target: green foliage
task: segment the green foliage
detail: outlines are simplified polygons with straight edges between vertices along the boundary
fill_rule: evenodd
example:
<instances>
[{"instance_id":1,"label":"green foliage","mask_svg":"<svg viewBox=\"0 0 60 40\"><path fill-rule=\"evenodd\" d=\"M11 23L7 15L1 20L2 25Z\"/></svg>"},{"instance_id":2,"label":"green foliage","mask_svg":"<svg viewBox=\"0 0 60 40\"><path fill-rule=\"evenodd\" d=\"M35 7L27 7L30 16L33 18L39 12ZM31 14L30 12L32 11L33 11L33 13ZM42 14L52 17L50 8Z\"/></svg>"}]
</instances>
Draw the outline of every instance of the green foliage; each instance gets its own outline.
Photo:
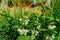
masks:
<instances>
[{"instance_id":1,"label":"green foliage","mask_svg":"<svg viewBox=\"0 0 60 40\"><path fill-rule=\"evenodd\" d=\"M19 12L14 12L15 16L14 14L14 17L11 17L10 15L10 11L9 10L6 12L7 11L2 9L2 11L1 9L2 13L0 13L0 40L60 40L60 17L59 19L60 15L60 11L59 13L60 7L59 8L60 4L59 6L60 2L58 0L54 7L54 9L49 8L51 7L45 7L47 6L43 7L42 14L43 15L39 15L29 11L24 11L24 15L20 15L22 14ZM58 9L57 10L57 8L58 8ZM47 10L48 10L48 11L47 12ZM17 13L18 13L18 14L17 15Z\"/></svg>"},{"instance_id":2,"label":"green foliage","mask_svg":"<svg viewBox=\"0 0 60 40\"><path fill-rule=\"evenodd\" d=\"M36 37L33 35L29 36L20 36L19 35L18 40L32 40Z\"/></svg>"}]
</instances>

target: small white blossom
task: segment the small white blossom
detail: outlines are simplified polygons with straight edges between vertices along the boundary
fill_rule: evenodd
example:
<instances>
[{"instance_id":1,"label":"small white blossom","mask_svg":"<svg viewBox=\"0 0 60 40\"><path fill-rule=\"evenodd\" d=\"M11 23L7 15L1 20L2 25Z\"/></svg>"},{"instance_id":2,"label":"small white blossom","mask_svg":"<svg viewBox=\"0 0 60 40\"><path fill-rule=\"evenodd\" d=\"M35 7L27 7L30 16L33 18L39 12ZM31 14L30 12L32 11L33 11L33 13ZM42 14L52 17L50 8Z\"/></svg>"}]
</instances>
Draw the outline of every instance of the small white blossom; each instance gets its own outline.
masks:
<instances>
[{"instance_id":1,"label":"small white blossom","mask_svg":"<svg viewBox=\"0 0 60 40\"><path fill-rule=\"evenodd\" d=\"M57 26L53 25L54 26L50 25L49 24L48 29L52 29L57 28L55 27Z\"/></svg>"},{"instance_id":2,"label":"small white blossom","mask_svg":"<svg viewBox=\"0 0 60 40\"><path fill-rule=\"evenodd\" d=\"M30 31L26 29L23 30L25 36L26 35L28 35L26 34Z\"/></svg>"},{"instance_id":3,"label":"small white blossom","mask_svg":"<svg viewBox=\"0 0 60 40\"><path fill-rule=\"evenodd\" d=\"M47 35L49 36L46 36L46 39L49 40L53 40L51 36Z\"/></svg>"},{"instance_id":4,"label":"small white blossom","mask_svg":"<svg viewBox=\"0 0 60 40\"><path fill-rule=\"evenodd\" d=\"M37 36L39 32L37 31L35 31L35 35Z\"/></svg>"},{"instance_id":5,"label":"small white blossom","mask_svg":"<svg viewBox=\"0 0 60 40\"><path fill-rule=\"evenodd\" d=\"M35 32L35 30L31 30L32 32L33 35Z\"/></svg>"},{"instance_id":6,"label":"small white blossom","mask_svg":"<svg viewBox=\"0 0 60 40\"><path fill-rule=\"evenodd\" d=\"M48 36L45 38L48 39Z\"/></svg>"},{"instance_id":7,"label":"small white blossom","mask_svg":"<svg viewBox=\"0 0 60 40\"><path fill-rule=\"evenodd\" d=\"M25 21L25 25L29 24L28 23L28 21Z\"/></svg>"},{"instance_id":8,"label":"small white blossom","mask_svg":"<svg viewBox=\"0 0 60 40\"><path fill-rule=\"evenodd\" d=\"M23 32L21 31L23 30L19 29L16 31Z\"/></svg>"},{"instance_id":9,"label":"small white blossom","mask_svg":"<svg viewBox=\"0 0 60 40\"><path fill-rule=\"evenodd\" d=\"M55 24L54 26L53 24L53 28L56 28Z\"/></svg>"},{"instance_id":10,"label":"small white blossom","mask_svg":"<svg viewBox=\"0 0 60 40\"><path fill-rule=\"evenodd\" d=\"M29 21L30 20L25 20L25 25L27 25Z\"/></svg>"},{"instance_id":11,"label":"small white blossom","mask_svg":"<svg viewBox=\"0 0 60 40\"><path fill-rule=\"evenodd\" d=\"M52 36L53 40L55 38L53 34Z\"/></svg>"},{"instance_id":12,"label":"small white blossom","mask_svg":"<svg viewBox=\"0 0 60 40\"><path fill-rule=\"evenodd\" d=\"M24 29L23 32L28 33L29 31L30 30Z\"/></svg>"},{"instance_id":13,"label":"small white blossom","mask_svg":"<svg viewBox=\"0 0 60 40\"><path fill-rule=\"evenodd\" d=\"M38 35L39 32L36 30L31 30L32 32L32 34Z\"/></svg>"},{"instance_id":14,"label":"small white blossom","mask_svg":"<svg viewBox=\"0 0 60 40\"><path fill-rule=\"evenodd\" d=\"M23 29L18 29L19 34L22 35L28 35L26 34L30 31L26 29L21 30Z\"/></svg>"},{"instance_id":15,"label":"small white blossom","mask_svg":"<svg viewBox=\"0 0 60 40\"><path fill-rule=\"evenodd\" d=\"M20 29L18 29L19 34L22 35L24 34L21 32L24 32Z\"/></svg>"},{"instance_id":16,"label":"small white blossom","mask_svg":"<svg viewBox=\"0 0 60 40\"><path fill-rule=\"evenodd\" d=\"M23 19L21 18L18 20L21 21Z\"/></svg>"},{"instance_id":17,"label":"small white blossom","mask_svg":"<svg viewBox=\"0 0 60 40\"><path fill-rule=\"evenodd\" d=\"M36 31L37 34L40 32Z\"/></svg>"}]
</instances>

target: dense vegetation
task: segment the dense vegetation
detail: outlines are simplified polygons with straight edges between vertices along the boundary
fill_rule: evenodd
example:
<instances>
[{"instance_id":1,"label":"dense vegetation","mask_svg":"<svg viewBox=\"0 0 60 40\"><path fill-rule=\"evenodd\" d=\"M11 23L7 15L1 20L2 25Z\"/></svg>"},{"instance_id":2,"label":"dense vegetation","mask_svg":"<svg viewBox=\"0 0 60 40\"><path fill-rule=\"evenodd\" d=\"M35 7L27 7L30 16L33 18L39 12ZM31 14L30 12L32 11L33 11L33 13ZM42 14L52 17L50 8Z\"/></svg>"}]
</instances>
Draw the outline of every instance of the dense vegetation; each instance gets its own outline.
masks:
<instances>
[{"instance_id":1,"label":"dense vegetation","mask_svg":"<svg viewBox=\"0 0 60 40\"><path fill-rule=\"evenodd\" d=\"M59 1L55 0L52 0L49 6L45 4L46 2L46 0L39 0L41 1L37 0L36 2L36 6L35 4L31 4L33 5L28 8L28 6L25 6L29 3L30 4L34 2L31 0L24 0L26 1L22 0L8 0L10 1L6 0L6 2L5 2L7 6L7 8L5 8L3 4L4 3L0 4L0 40L60 40L60 11L59 13L60 9L60 1L58 0ZM12 11L9 9L12 8ZM14 7L14 12L13 10ZM17 10L18 9L20 10Z\"/></svg>"}]
</instances>

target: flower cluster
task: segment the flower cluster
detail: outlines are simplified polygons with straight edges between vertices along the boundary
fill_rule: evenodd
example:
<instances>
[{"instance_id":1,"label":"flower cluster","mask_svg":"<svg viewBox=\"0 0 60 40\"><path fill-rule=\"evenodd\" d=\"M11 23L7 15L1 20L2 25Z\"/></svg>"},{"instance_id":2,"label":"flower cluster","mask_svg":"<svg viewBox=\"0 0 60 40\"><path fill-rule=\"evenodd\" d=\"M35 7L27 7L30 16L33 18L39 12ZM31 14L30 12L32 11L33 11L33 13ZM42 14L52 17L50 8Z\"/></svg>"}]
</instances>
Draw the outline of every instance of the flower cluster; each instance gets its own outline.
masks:
<instances>
[{"instance_id":1,"label":"flower cluster","mask_svg":"<svg viewBox=\"0 0 60 40\"><path fill-rule=\"evenodd\" d=\"M16 31L18 31L20 35L28 35L26 34L30 31L26 29L19 29Z\"/></svg>"},{"instance_id":2,"label":"flower cluster","mask_svg":"<svg viewBox=\"0 0 60 40\"><path fill-rule=\"evenodd\" d=\"M23 25L27 25L30 20L29 19L27 16L22 16L24 17L19 19L19 20L22 24Z\"/></svg>"},{"instance_id":3,"label":"flower cluster","mask_svg":"<svg viewBox=\"0 0 60 40\"><path fill-rule=\"evenodd\" d=\"M32 34L37 36L39 32L36 30L31 30Z\"/></svg>"},{"instance_id":4,"label":"flower cluster","mask_svg":"<svg viewBox=\"0 0 60 40\"><path fill-rule=\"evenodd\" d=\"M47 35L46 38L48 40L54 40L55 36L54 38L54 35L51 36Z\"/></svg>"}]
</instances>

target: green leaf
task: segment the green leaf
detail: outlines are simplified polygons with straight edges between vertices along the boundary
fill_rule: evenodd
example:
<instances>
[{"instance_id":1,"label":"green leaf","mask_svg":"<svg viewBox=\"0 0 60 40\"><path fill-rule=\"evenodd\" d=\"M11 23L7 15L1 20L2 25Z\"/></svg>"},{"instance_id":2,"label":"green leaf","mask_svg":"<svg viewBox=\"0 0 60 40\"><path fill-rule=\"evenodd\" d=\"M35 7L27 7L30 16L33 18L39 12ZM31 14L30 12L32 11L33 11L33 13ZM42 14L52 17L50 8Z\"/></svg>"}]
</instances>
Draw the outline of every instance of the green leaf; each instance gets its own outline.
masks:
<instances>
[{"instance_id":1,"label":"green leaf","mask_svg":"<svg viewBox=\"0 0 60 40\"><path fill-rule=\"evenodd\" d=\"M0 27L1 29L3 25L0 23Z\"/></svg>"},{"instance_id":2,"label":"green leaf","mask_svg":"<svg viewBox=\"0 0 60 40\"><path fill-rule=\"evenodd\" d=\"M32 40L36 37L33 35L29 36L20 36L19 35L18 40Z\"/></svg>"}]
</instances>

